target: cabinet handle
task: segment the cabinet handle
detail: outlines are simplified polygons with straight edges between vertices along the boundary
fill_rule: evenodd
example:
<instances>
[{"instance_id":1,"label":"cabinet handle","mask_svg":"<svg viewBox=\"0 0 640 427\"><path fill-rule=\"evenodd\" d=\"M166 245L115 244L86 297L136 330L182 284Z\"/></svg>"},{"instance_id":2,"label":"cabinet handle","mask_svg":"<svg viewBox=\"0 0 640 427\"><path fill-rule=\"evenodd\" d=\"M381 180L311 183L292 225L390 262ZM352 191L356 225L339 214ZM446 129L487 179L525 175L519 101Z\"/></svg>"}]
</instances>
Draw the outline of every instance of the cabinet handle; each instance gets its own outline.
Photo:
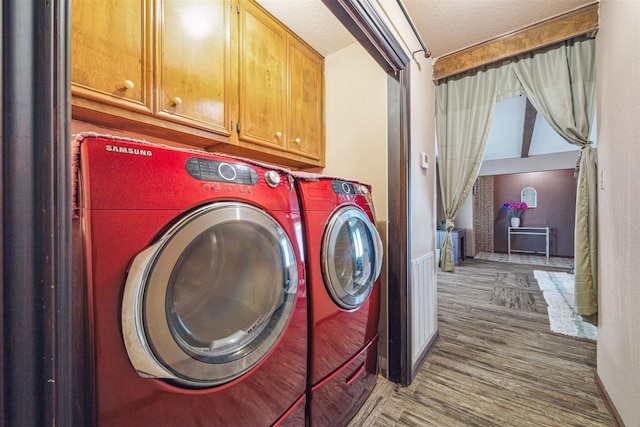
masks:
<instances>
[{"instance_id":1,"label":"cabinet handle","mask_svg":"<svg viewBox=\"0 0 640 427\"><path fill-rule=\"evenodd\" d=\"M129 89L133 89L135 85L134 84L131 80L125 80L123 84L123 88L126 90Z\"/></svg>"},{"instance_id":2,"label":"cabinet handle","mask_svg":"<svg viewBox=\"0 0 640 427\"><path fill-rule=\"evenodd\" d=\"M174 97L172 100L173 105L177 106L181 105L183 101L182 100L180 97Z\"/></svg>"},{"instance_id":3,"label":"cabinet handle","mask_svg":"<svg viewBox=\"0 0 640 427\"><path fill-rule=\"evenodd\" d=\"M296 144L300 144L301 143L301 139L299 138L295 138L294 141Z\"/></svg>"},{"instance_id":4,"label":"cabinet handle","mask_svg":"<svg viewBox=\"0 0 640 427\"><path fill-rule=\"evenodd\" d=\"M275 133L275 136L278 138L280 138L282 135L283 134L279 131Z\"/></svg>"}]
</instances>

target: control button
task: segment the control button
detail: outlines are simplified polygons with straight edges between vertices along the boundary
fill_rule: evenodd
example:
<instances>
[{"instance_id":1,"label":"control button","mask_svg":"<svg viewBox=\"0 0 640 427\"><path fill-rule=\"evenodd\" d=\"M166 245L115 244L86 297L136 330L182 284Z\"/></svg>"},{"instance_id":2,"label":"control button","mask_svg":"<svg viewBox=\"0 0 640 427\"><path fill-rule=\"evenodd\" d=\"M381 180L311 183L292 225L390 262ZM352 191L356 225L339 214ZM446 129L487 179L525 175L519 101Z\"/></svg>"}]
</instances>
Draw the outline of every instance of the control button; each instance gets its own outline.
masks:
<instances>
[{"instance_id":1,"label":"control button","mask_svg":"<svg viewBox=\"0 0 640 427\"><path fill-rule=\"evenodd\" d=\"M280 183L281 182L281 178L279 174L275 171L271 170L265 173L265 180L269 186L273 188L277 187Z\"/></svg>"},{"instance_id":2,"label":"control button","mask_svg":"<svg viewBox=\"0 0 640 427\"><path fill-rule=\"evenodd\" d=\"M366 186L362 185L360 187L360 193L365 196L369 193L368 188Z\"/></svg>"}]
</instances>

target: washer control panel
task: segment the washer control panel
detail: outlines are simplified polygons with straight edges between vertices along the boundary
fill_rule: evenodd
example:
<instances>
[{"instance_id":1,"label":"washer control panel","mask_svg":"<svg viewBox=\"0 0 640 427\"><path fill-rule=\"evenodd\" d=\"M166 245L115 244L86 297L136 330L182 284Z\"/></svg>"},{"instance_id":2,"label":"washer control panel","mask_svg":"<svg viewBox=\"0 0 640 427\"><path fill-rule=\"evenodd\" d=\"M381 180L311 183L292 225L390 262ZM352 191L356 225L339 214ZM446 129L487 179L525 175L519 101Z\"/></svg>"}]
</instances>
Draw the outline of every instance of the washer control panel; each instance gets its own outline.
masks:
<instances>
[{"instance_id":1,"label":"washer control panel","mask_svg":"<svg viewBox=\"0 0 640 427\"><path fill-rule=\"evenodd\" d=\"M357 191L356 186L352 183L336 180L332 181L332 188L336 194L345 195L352 195L354 196L358 194Z\"/></svg>"},{"instance_id":2,"label":"washer control panel","mask_svg":"<svg viewBox=\"0 0 640 427\"><path fill-rule=\"evenodd\" d=\"M186 169L190 176L196 179L204 181L223 182L250 185L256 185L259 180L258 173L252 168L246 165L226 162L210 159L192 157L187 160L186 165Z\"/></svg>"}]
</instances>

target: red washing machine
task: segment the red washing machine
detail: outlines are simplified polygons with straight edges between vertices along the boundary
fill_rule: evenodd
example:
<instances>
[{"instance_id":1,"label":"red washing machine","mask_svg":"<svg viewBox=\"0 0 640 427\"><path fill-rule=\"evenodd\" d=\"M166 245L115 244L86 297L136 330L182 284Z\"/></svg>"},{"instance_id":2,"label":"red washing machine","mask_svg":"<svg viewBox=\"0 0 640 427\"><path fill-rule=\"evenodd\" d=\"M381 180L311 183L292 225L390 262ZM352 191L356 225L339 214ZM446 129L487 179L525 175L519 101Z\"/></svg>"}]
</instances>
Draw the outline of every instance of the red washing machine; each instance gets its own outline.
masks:
<instances>
[{"instance_id":1,"label":"red washing machine","mask_svg":"<svg viewBox=\"0 0 640 427\"><path fill-rule=\"evenodd\" d=\"M377 369L377 349L380 294L379 277L382 264L382 243L375 224L370 187L364 184L315 175L299 174L296 183L299 192L306 238L309 310L309 418L311 427L345 425L364 402L375 385Z\"/></svg>"},{"instance_id":2,"label":"red washing machine","mask_svg":"<svg viewBox=\"0 0 640 427\"><path fill-rule=\"evenodd\" d=\"M76 141L79 145L78 175L80 220L84 229L85 259L94 389L94 421L98 426L269 426L274 424L298 426L305 424L307 359L307 306L301 220L297 196L291 177L284 170L270 169L236 159L123 139L82 134Z\"/></svg>"}]
</instances>

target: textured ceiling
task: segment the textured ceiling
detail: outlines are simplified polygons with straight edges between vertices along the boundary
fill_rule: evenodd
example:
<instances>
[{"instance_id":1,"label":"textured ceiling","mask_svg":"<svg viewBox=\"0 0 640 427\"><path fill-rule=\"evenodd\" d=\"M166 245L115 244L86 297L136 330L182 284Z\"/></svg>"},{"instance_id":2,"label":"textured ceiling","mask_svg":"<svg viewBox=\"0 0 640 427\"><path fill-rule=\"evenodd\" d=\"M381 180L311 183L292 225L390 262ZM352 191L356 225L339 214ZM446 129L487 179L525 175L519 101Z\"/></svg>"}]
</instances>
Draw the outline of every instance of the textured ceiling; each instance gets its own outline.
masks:
<instances>
[{"instance_id":1,"label":"textured ceiling","mask_svg":"<svg viewBox=\"0 0 640 427\"><path fill-rule=\"evenodd\" d=\"M434 58L450 53L492 38L506 34L576 8L594 2L592 0L433 0L403 0L404 5L424 41ZM381 0L382 3L391 0Z\"/></svg>"},{"instance_id":2,"label":"textured ceiling","mask_svg":"<svg viewBox=\"0 0 640 427\"><path fill-rule=\"evenodd\" d=\"M423 40L435 58L516 30L587 4L593 3L593 0L402 0L404 5ZM323 55L326 56L343 48L355 41L348 31L343 27L320 0L257 0L261 5ZM397 0L369 0L382 6L396 7Z\"/></svg>"},{"instance_id":3,"label":"textured ceiling","mask_svg":"<svg viewBox=\"0 0 640 427\"><path fill-rule=\"evenodd\" d=\"M342 49L356 41L349 32L335 17L320 0L256 0L261 5L280 21L286 25L295 33L325 57Z\"/></svg>"}]
</instances>

